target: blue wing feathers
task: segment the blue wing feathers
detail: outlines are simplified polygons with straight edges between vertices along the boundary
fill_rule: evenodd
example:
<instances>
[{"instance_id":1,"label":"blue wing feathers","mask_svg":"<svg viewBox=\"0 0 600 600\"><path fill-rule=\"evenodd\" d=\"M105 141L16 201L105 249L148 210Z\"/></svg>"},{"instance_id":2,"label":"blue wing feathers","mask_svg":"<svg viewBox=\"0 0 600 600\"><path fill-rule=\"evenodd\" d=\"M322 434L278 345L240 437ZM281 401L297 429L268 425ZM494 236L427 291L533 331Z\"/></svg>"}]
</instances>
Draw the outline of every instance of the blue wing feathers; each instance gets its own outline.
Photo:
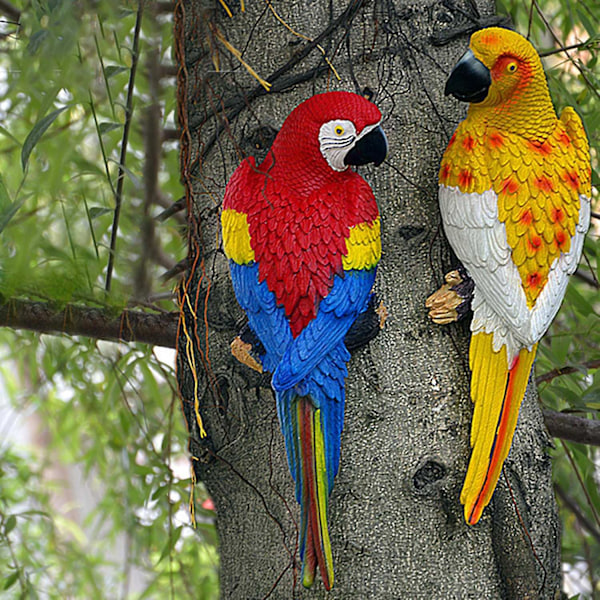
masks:
<instances>
[{"instance_id":1,"label":"blue wing feathers","mask_svg":"<svg viewBox=\"0 0 600 600\"><path fill-rule=\"evenodd\" d=\"M286 349L273 376L272 385L275 390L288 389L300 383L317 365L328 354L340 344L357 316L366 308L375 276L375 269L365 271L347 271L344 278L335 276L332 291L321 301L316 318L311 321L300 334ZM343 363L347 362L351 355L346 351Z\"/></svg>"},{"instance_id":2,"label":"blue wing feathers","mask_svg":"<svg viewBox=\"0 0 600 600\"><path fill-rule=\"evenodd\" d=\"M280 360L284 349L288 346L292 339L290 328L283 309L276 304L275 296L268 288L266 282L259 283L258 276L258 266L255 262L248 265L239 265L230 260L230 268L233 286L238 302L248 317L250 326L262 343L266 351L263 361L263 365L266 370L273 372Z\"/></svg>"},{"instance_id":3,"label":"blue wing feathers","mask_svg":"<svg viewBox=\"0 0 600 600\"><path fill-rule=\"evenodd\" d=\"M296 483L297 502L302 503L302 468L298 434L298 419L296 403L297 396L310 396L315 406L320 409L324 437L329 491L333 488L333 482L339 466L341 434L344 420L345 382L350 355L344 343L344 337L358 315L367 308L376 270L346 271L343 277L335 275L332 289L320 303L317 315L294 340L283 308L277 305L275 296L269 289L265 281L259 282L258 264L240 265L230 261L233 286L239 303L248 316L250 326L261 341L266 351L263 361L264 369L273 372L272 385L276 395L278 414L285 440L289 469Z\"/></svg>"}]
</instances>

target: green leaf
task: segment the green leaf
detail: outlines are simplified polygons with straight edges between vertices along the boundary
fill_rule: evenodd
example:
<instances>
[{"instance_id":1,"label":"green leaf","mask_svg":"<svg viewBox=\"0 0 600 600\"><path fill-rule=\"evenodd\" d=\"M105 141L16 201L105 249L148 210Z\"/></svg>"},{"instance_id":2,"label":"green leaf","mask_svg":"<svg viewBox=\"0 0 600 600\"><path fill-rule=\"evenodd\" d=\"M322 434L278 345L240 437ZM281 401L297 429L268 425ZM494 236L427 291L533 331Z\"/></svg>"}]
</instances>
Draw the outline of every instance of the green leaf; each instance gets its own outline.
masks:
<instances>
[{"instance_id":1,"label":"green leaf","mask_svg":"<svg viewBox=\"0 0 600 600\"><path fill-rule=\"evenodd\" d=\"M551 341L551 357L554 364L561 366L566 363L567 356L571 340L570 336L554 336Z\"/></svg>"},{"instance_id":2,"label":"green leaf","mask_svg":"<svg viewBox=\"0 0 600 600\"><path fill-rule=\"evenodd\" d=\"M117 165L121 167L123 171L129 178L136 189L141 189L142 184L141 180L134 172L124 165L120 165L118 161L110 159L110 161Z\"/></svg>"},{"instance_id":3,"label":"green leaf","mask_svg":"<svg viewBox=\"0 0 600 600\"><path fill-rule=\"evenodd\" d=\"M106 214L112 213L114 211L111 209L103 207L93 206L94 207L90 207L89 212L90 219L95 219Z\"/></svg>"},{"instance_id":4,"label":"green leaf","mask_svg":"<svg viewBox=\"0 0 600 600\"><path fill-rule=\"evenodd\" d=\"M160 486L152 493L151 498L152 500L156 500L164 496L166 497L170 490L168 485L164 485Z\"/></svg>"},{"instance_id":5,"label":"green leaf","mask_svg":"<svg viewBox=\"0 0 600 600\"><path fill-rule=\"evenodd\" d=\"M100 134L103 134L108 132L122 127L123 126L119 123L111 122L101 122L100 124L99 122L98 130Z\"/></svg>"},{"instance_id":6,"label":"green leaf","mask_svg":"<svg viewBox=\"0 0 600 600\"><path fill-rule=\"evenodd\" d=\"M588 407L596 407L600 406L600 390L592 390L583 395L583 400Z\"/></svg>"},{"instance_id":7,"label":"green leaf","mask_svg":"<svg viewBox=\"0 0 600 600\"><path fill-rule=\"evenodd\" d=\"M171 553L175 545L179 539L183 530L183 526L179 526L172 531L171 539L168 539L155 566L156 566L162 562L162 560Z\"/></svg>"},{"instance_id":8,"label":"green leaf","mask_svg":"<svg viewBox=\"0 0 600 600\"><path fill-rule=\"evenodd\" d=\"M49 36L49 31L46 29L41 29L30 36L29 42L27 46L27 52L31 55L36 54L40 49L44 42Z\"/></svg>"},{"instance_id":9,"label":"green leaf","mask_svg":"<svg viewBox=\"0 0 600 600\"><path fill-rule=\"evenodd\" d=\"M592 23L589 18L585 11L581 8L577 6L577 16L578 16L590 37L592 37L596 34L597 30L597 23Z\"/></svg>"},{"instance_id":10,"label":"green leaf","mask_svg":"<svg viewBox=\"0 0 600 600\"><path fill-rule=\"evenodd\" d=\"M70 106L68 105L55 110L37 122L26 138L22 148L21 157L22 168L24 172L27 166L30 154L45 132L59 115Z\"/></svg>"},{"instance_id":11,"label":"green leaf","mask_svg":"<svg viewBox=\"0 0 600 600\"><path fill-rule=\"evenodd\" d=\"M108 66L106 67L105 68L105 74L107 79L108 79L121 73L129 70L125 67L119 66Z\"/></svg>"},{"instance_id":12,"label":"green leaf","mask_svg":"<svg viewBox=\"0 0 600 600\"><path fill-rule=\"evenodd\" d=\"M17 521L15 515L10 515L6 520L4 527L4 536L8 536L11 531L15 528Z\"/></svg>"},{"instance_id":13,"label":"green leaf","mask_svg":"<svg viewBox=\"0 0 600 600\"><path fill-rule=\"evenodd\" d=\"M22 517L29 516L40 516L49 519L51 518L51 514L46 511L31 509L33 510L27 510L20 513L18 514Z\"/></svg>"},{"instance_id":14,"label":"green leaf","mask_svg":"<svg viewBox=\"0 0 600 600\"><path fill-rule=\"evenodd\" d=\"M581 399L579 394L568 388L563 385L556 385L555 388L560 394L563 400L567 402L572 406L577 406L581 405Z\"/></svg>"},{"instance_id":15,"label":"green leaf","mask_svg":"<svg viewBox=\"0 0 600 600\"><path fill-rule=\"evenodd\" d=\"M3 590L6 590L10 588L17 580L19 576L19 572L17 569L16 571L12 573L12 574L5 578L3 588Z\"/></svg>"},{"instance_id":16,"label":"green leaf","mask_svg":"<svg viewBox=\"0 0 600 600\"><path fill-rule=\"evenodd\" d=\"M4 230L7 225L24 203L24 200L17 202L12 202L10 198L7 190L4 184L2 176L0 176L0 233Z\"/></svg>"}]
</instances>

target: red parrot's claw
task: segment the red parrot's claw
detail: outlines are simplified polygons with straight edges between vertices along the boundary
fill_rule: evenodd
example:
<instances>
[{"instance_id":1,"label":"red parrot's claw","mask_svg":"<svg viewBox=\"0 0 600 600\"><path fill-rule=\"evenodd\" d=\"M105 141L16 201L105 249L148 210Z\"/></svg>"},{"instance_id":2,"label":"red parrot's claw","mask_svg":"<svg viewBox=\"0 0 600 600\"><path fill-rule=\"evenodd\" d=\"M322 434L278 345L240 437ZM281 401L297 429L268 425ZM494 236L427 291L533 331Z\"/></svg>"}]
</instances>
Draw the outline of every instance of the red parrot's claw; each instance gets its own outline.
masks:
<instances>
[{"instance_id":1,"label":"red parrot's claw","mask_svg":"<svg viewBox=\"0 0 600 600\"><path fill-rule=\"evenodd\" d=\"M383 329L386 321L389 315L388 311L383 302L384 301L381 301L378 307L375 311L376 313L379 317L379 325L380 329Z\"/></svg>"},{"instance_id":2,"label":"red parrot's claw","mask_svg":"<svg viewBox=\"0 0 600 600\"><path fill-rule=\"evenodd\" d=\"M241 338L238 336L231 342L231 350L232 354L238 361L256 371L262 374L263 370L262 364L253 357L251 353L253 348L252 344L243 342Z\"/></svg>"}]
</instances>

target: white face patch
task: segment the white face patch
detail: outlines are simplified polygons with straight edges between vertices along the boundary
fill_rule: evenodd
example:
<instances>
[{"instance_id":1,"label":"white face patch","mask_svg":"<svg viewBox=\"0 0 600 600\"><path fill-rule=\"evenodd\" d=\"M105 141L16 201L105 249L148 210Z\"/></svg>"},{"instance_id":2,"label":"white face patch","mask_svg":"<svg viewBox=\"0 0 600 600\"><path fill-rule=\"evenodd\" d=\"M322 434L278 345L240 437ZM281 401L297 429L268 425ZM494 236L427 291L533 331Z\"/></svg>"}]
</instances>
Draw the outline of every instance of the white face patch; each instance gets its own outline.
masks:
<instances>
[{"instance_id":1,"label":"white face patch","mask_svg":"<svg viewBox=\"0 0 600 600\"><path fill-rule=\"evenodd\" d=\"M331 168L337 171L343 171L347 169L344 159L349 150L354 146L357 138L356 129L353 123L348 120L332 120L322 125L320 129L318 138L320 146L320 150L322 154Z\"/></svg>"}]
</instances>

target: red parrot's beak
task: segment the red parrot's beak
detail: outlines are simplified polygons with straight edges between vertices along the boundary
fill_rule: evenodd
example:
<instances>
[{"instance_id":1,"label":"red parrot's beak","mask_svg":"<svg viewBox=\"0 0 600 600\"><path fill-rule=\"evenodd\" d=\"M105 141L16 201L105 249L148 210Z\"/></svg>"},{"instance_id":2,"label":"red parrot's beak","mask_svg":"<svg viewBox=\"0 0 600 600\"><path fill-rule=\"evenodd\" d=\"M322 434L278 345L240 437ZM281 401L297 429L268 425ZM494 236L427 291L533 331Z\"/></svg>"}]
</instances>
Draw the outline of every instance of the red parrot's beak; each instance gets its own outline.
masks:
<instances>
[{"instance_id":1,"label":"red parrot's beak","mask_svg":"<svg viewBox=\"0 0 600 600\"><path fill-rule=\"evenodd\" d=\"M451 95L461 101L473 103L478 103L483 101L487 96L489 88L491 84L491 75L489 69L476 57L470 48L461 58L453 69L446 83L445 90L445 95Z\"/></svg>"},{"instance_id":2,"label":"red parrot's beak","mask_svg":"<svg viewBox=\"0 0 600 600\"><path fill-rule=\"evenodd\" d=\"M344 164L348 166L351 165L358 166L373 163L378 166L383 162L387 155L388 149L388 142L382 127L378 125L358 136L354 146L349 150L344 159Z\"/></svg>"}]
</instances>

